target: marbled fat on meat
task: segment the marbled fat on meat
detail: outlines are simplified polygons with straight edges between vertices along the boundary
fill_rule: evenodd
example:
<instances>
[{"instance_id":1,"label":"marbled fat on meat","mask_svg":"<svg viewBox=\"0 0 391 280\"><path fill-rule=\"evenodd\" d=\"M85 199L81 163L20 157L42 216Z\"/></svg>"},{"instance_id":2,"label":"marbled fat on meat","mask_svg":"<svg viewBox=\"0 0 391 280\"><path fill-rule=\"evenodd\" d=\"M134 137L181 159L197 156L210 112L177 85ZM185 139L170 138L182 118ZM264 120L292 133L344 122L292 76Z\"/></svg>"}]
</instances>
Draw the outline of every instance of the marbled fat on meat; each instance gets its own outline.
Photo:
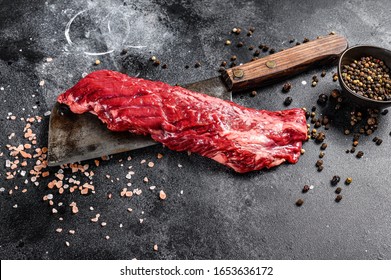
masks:
<instances>
[{"instance_id":1,"label":"marbled fat on meat","mask_svg":"<svg viewBox=\"0 0 391 280\"><path fill-rule=\"evenodd\" d=\"M113 131L129 131L136 134L149 135L155 140L176 151L189 151L212 159L232 168L236 171L241 173L273 167L284 162L296 163L299 159L302 143L307 137L307 129L304 110L300 109L292 109L274 112L247 108L234 103L191 91L178 86L173 86L157 81L151 81L127 76L118 72L106 70L101 70L91 73L82 79L74 86L58 97L58 102L66 104L70 107L71 111L79 114L87 112L93 113Z\"/></svg>"}]
</instances>

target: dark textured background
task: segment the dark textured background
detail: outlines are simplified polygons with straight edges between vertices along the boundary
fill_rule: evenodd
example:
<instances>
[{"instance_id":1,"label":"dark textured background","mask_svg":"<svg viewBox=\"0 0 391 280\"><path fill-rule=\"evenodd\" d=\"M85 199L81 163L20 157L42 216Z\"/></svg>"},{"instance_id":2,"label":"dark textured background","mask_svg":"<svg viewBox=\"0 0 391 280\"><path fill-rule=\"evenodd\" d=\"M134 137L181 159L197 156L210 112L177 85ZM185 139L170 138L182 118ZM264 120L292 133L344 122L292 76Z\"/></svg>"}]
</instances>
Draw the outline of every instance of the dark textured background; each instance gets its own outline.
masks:
<instances>
[{"instance_id":1,"label":"dark textured background","mask_svg":"<svg viewBox=\"0 0 391 280\"><path fill-rule=\"evenodd\" d=\"M344 136L342 126L334 125L328 130L324 172L318 173L314 165L320 148L311 142L305 144L306 153L296 165L284 165L270 170L239 175L206 158L169 151L160 145L115 156L98 167L94 167L96 194L87 196L67 193L61 195L44 187L53 176L40 181L38 188L31 183L23 184L24 178L5 180L5 160L9 157L5 145L24 143L21 117L43 115L54 104L56 96L79 80L84 73L103 68L120 70L132 75L174 83L187 83L217 75L219 63L236 53L241 63L252 57L247 48L237 49L234 44L241 38L247 45L265 43L278 50L290 46L289 39L315 38L333 30L347 37L350 45L370 44L391 48L391 1L176 1L36 1L32 4L25 1L0 0L0 88L0 119L1 129L0 186L6 189L0 193L0 258L8 259L218 259L391 259L391 205L389 116L382 116L379 128L374 135L383 138L383 145L375 146L370 137L361 138L359 147L366 155L360 160L344 151L350 147L352 136ZM335 67L330 66L316 88L310 86L311 76L321 72L321 67L290 79L294 87L289 94L293 99L292 107L313 107L320 93L328 93L339 85L331 80ZM283 102L287 95L280 92L283 82L258 90L258 95L252 99L247 92L233 97L234 101L246 106L273 110L284 109ZM130 164L135 172L131 180L134 186L144 190L141 196L128 199L120 198L119 193L126 183L125 175ZM77 215L72 215L68 206L58 207L60 214L51 214L51 208L41 199L47 193L54 193L54 203L77 201L80 211ZM351 176L354 182L348 187L342 186L343 201L334 203L335 193L329 182L332 176L337 174L344 178ZM46 145L48 116L42 123L34 126L40 146ZM64 35L65 25L75 14L84 11L73 23L69 32L74 45L68 45ZM168 69L154 68L148 60L152 54L168 65ZM148 190L149 184L167 192L168 198L164 203L158 199L157 192ZM102 228L88 220L98 212L107 226ZM141 159L152 160L157 164L152 169L140 164ZM238 37L228 33L237 25L245 31ZM29 189L27 193L16 191L10 196L7 191L16 186ZM315 185L314 189L304 195L300 192L304 184ZM95 57L84 52L102 52L113 49L111 54ZM257 28L252 37L244 36L249 26ZM306 201L300 209L294 203L300 196ZM7 119L9 111L19 118L13 122ZM105 177L107 173L120 180L113 183ZM225 39L232 39L234 46L224 46ZM157 152L163 153L165 158L156 161ZM97 57L103 62L98 66L92 65ZM141 181L147 175L151 182L147 185ZM159 245L158 253L151 250L154 243ZM203 64L199 69L193 67L196 60ZM107 192L114 193L111 201L106 198ZM69 228L77 231L75 235L68 235ZM57 227L64 228L61 234L54 232ZM15 139L7 139L12 132L16 133ZM45 80L45 86L39 87L40 80ZM65 240L70 241L71 247L65 247ZM46 57L53 57L53 62L46 62ZM129 206L134 209L132 213L125 211ZM127 54L121 55L122 49L128 49ZM117 162L124 158L123 167ZM130 154L133 160L125 161Z\"/></svg>"}]
</instances>

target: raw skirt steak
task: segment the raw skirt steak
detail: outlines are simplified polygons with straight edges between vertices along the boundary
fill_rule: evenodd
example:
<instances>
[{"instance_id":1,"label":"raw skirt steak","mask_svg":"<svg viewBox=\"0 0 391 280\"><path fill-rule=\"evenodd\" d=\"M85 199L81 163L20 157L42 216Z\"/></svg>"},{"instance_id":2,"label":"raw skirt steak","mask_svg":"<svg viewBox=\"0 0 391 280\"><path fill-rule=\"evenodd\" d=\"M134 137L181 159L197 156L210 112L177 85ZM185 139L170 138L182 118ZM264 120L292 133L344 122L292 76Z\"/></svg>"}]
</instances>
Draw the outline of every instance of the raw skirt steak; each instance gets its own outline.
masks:
<instances>
[{"instance_id":1,"label":"raw skirt steak","mask_svg":"<svg viewBox=\"0 0 391 280\"><path fill-rule=\"evenodd\" d=\"M285 162L296 163L299 159L302 143L307 137L307 130L305 112L301 109L292 109L273 112L248 108L176 86L172 86L158 81L152 81L130 77L121 73L107 70L101 70L91 73L82 79L74 86L58 97L58 102L67 104L72 112L80 114L87 112L93 113L113 131L129 131L136 134L149 135L155 140L176 151L189 151L212 159L231 168L240 173L272 167Z\"/></svg>"}]
</instances>

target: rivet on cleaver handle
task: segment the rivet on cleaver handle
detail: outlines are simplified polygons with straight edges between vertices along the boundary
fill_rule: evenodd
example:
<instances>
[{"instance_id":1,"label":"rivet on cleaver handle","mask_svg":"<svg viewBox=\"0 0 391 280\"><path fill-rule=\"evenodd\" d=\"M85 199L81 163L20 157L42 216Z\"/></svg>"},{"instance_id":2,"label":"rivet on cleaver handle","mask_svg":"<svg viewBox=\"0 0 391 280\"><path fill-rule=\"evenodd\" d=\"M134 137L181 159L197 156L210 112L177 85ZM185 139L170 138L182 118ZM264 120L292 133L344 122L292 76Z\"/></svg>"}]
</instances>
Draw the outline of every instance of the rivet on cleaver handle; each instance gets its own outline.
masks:
<instances>
[{"instance_id":1,"label":"rivet on cleaver handle","mask_svg":"<svg viewBox=\"0 0 391 280\"><path fill-rule=\"evenodd\" d=\"M310 68L335 61L348 47L348 42L343 36L337 35L328 35L328 36L311 41L279 52L256 60L245 64L228 69L222 75L228 87L234 92L253 88L265 85L294 75L304 71Z\"/></svg>"}]
</instances>

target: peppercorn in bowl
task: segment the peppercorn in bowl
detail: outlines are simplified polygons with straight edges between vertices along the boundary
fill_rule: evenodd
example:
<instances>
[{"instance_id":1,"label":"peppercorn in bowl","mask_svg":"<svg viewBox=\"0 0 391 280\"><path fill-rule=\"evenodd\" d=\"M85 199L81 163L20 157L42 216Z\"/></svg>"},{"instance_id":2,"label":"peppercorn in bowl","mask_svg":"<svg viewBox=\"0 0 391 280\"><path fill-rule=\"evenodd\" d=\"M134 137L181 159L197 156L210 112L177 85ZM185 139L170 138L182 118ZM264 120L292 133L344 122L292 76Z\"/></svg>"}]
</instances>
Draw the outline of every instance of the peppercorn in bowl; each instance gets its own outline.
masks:
<instances>
[{"instance_id":1,"label":"peppercorn in bowl","mask_svg":"<svg viewBox=\"0 0 391 280\"><path fill-rule=\"evenodd\" d=\"M360 45L347 49L340 57L338 65L338 77L343 93L348 100L353 102L360 107L375 108L383 108L391 106L391 80L390 76L391 58L391 51L383 48L371 46Z\"/></svg>"}]
</instances>

